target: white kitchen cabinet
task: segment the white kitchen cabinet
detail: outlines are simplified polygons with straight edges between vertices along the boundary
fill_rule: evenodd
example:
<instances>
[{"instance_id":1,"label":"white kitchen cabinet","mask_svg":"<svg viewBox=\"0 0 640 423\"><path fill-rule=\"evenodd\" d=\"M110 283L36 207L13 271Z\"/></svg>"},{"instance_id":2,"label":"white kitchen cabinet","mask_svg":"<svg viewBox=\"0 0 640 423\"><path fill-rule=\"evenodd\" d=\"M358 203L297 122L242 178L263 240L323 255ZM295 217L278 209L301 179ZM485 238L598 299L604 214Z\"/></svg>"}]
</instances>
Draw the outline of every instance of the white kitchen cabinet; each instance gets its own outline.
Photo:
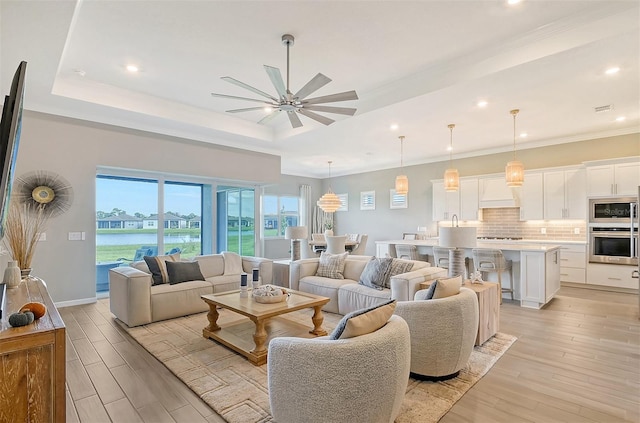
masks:
<instances>
[{"instance_id":1,"label":"white kitchen cabinet","mask_svg":"<svg viewBox=\"0 0 640 423\"><path fill-rule=\"evenodd\" d=\"M637 266L610 264L592 263L588 263L587 268L587 284L623 288L638 289L638 280L632 278L632 271L637 270Z\"/></svg>"},{"instance_id":2,"label":"white kitchen cabinet","mask_svg":"<svg viewBox=\"0 0 640 423\"><path fill-rule=\"evenodd\" d=\"M640 160L635 160L630 162L593 166L587 166L587 196L593 196L630 195L636 196L638 187L640 184Z\"/></svg>"},{"instance_id":3,"label":"white kitchen cabinet","mask_svg":"<svg viewBox=\"0 0 640 423\"><path fill-rule=\"evenodd\" d=\"M460 218L460 191L450 192L445 191L443 181L434 181L432 184L432 216L434 221L451 220L454 213Z\"/></svg>"},{"instance_id":4,"label":"white kitchen cabinet","mask_svg":"<svg viewBox=\"0 0 640 423\"><path fill-rule=\"evenodd\" d=\"M525 173L525 181L520 190L520 220L524 221L529 220L541 220L544 218L543 201L543 173L539 172L533 173Z\"/></svg>"},{"instance_id":5,"label":"white kitchen cabinet","mask_svg":"<svg viewBox=\"0 0 640 423\"><path fill-rule=\"evenodd\" d=\"M548 171L544 172L544 219L556 220L561 219L586 219L587 212L586 191L586 173L584 169L572 169L564 170Z\"/></svg>"},{"instance_id":6,"label":"white kitchen cabinet","mask_svg":"<svg viewBox=\"0 0 640 423\"><path fill-rule=\"evenodd\" d=\"M459 204L460 211L459 218L461 220L478 220L479 204L478 178L461 178L460 181Z\"/></svg>"},{"instance_id":7,"label":"white kitchen cabinet","mask_svg":"<svg viewBox=\"0 0 640 423\"><path fill-rule=\"evenodd\" d=\"M549 301L550 301L560 288L560 252L558 248L554 250L545 252L529 251L522 251L520 267L521 303L521 307L540 308Z\"/></svg>"},{"instance_id":8,"label":"white kitchen cabinet","mask_svg":"<svg viewBox=\"0 0 640 423\"><path fill-rule=\"evenodd\" d=\"M560 278L562 282L580 283L582 284L586 283L586 245L562 245L560 252Z\"/></svg>"}]
</instances>

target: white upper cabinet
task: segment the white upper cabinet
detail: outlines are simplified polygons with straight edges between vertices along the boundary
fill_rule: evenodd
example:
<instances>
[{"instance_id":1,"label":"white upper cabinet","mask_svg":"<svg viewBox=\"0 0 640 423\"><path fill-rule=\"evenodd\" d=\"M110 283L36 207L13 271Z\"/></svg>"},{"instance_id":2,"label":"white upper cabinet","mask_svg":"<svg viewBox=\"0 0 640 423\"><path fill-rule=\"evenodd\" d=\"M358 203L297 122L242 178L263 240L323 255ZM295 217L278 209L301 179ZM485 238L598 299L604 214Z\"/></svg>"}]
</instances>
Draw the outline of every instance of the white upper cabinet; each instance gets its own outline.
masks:
<instances>
[{"instance_id":1,"label":"white upper cabinet","mask_svg":"<svg viewBox=\"0 0 640 423\"><path fill-rule=\"evenodd\" d=\"M479 204L479 185L478 178L462 178L460 181L460 195L459 199L460 205L460 212L459 216L460 220L478 220Z\"/></svg>"},{"instance_id":2,"label":"white upper cabinet","mask_svg":"<svg viewBox=\"0 0 640 423\"><path fill-rule=\"evenodd\" d=\"M640 185L640 160L635 160L630 162L593 166L587 167L587 195L595 197L599 196L626 195L636 196L638 188Z\"/></svg>"},{"instance_id":3,"label":"white upper cabinet","mask_svg":"<svg viewBox=\"0 0 640 423\"><path fill-rule=\"evenodd\" d=\"M520 189L520 220L540 220L544 219L543 200L543 172L525 172L525 178L523 186Z\"/></svg>"},{"instance_id":4,"label":"white upper cabinet","mask_svg":"<svg viewBox=\"0 0 640 423\"><path fill-rule=\"evenodd\" d=\"M432 183L433 192L432 193L432 215L434 221L452 220L453 213L460 217L460 191L450 192L445 191L444 186L444 182L437 181Z\"/></svg>"},{"instance_id":5,"label":"white upper cabinet","mask_svg":"<svg viewBox=\"0 0 640 423\"><path fill-rule=\"evenodd\" d=\"M586 193L585 170L581 169L566 170L550 171L544 172L544 219L586 219L587 210Z\"/></svg>"}]
</instances>

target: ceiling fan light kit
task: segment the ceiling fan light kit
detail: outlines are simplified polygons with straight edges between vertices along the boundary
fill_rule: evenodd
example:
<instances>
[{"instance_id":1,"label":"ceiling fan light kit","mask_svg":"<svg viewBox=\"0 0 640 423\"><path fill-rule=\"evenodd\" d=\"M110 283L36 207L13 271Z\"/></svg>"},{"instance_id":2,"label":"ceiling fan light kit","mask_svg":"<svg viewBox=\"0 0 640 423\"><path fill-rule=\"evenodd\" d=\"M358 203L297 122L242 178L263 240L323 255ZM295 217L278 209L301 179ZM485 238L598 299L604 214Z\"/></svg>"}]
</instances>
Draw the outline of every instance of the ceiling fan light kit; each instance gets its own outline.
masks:
<instances>
[{"instance_id":1,"label":"ceiling fan light kit","mask_svg":"<svg viewBox=\"0 0 640 423\"><path fill-rule=\"evenodd\" d=\"M353 116L357 109L345 107L324 106L320 104L355 100L359 99L355 90L308 99L307 97L330 82L331 79L319 73L294 94L290 90L289 84L290 52L290 47L294 45L295 40L293 36L285 33L282 37L282 43L286 46L287 54L286 86L279 69L268 65L264 65L265 70L271 81L277 93L277 98L267 93L242 82L231 77L222 77L223 80L246 89L267 99L268 100L241 97L215 93L211 93L211 96L262 103L260 107L255 107L227 110L230 113L236 113L259 110L271 109L270 113L260 120L258 124L264 124L272 120L281 112L285 112L293 128L304 126L298 115L303 115L325 125L331 125L335 120L319 114L315 112L339 114Z\"/></svg>"}]
</instances>

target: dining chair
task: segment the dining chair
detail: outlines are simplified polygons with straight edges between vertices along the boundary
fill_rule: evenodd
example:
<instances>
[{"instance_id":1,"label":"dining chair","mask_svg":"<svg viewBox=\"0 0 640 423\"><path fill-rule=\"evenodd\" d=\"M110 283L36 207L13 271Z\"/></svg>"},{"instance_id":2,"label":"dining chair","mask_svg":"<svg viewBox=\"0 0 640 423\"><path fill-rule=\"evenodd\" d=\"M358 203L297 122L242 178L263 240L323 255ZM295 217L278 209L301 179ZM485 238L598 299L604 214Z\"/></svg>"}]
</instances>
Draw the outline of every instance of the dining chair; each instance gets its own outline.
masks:
<instances>
[{"instance_id":1,"label":"dining chair","mask_svg":"<svg viewBox=\"0 0 640 423\"><path fill-rule=\"evenodd\" d=\"M361 234L360 236L359 234L358 244L352 249L351 254L354 255L364 255L368 238L368 234Z\"/></svg>"},{"instance_id":2,"label":"dining chair","mask_svg":"<svg viewBox=\"0 0 640 423\"><path fill-rule=\"evenodd\" d=\"M345 248L346 236L332 236L326 237L327 247L326 252L332 254L339 254L345 252Z\"/></svg>"},{"instance_id":3,"label":"dining chair","mask_svg":"<svg viewBox=\"0 0 640 423\"><path fill-rule=\"evenodd\" d=\"M312 233L312 241L325 243L326 242L325 235L322 233ZM313 247L313 251L316 252L320 252L325 250L327 246L321 245L323 246L314 245Z\"/></svg>"},{"instance_id":4,"label":"dining chair","mask_svg":"<svg viewBox=\"0 0 640 423\"><path fill-rule=\"evenodd\" d=\"M433 248L434 262L434 266L449 269L449 252L452 248L434 246Z\"/></svg>"}]
</instances>

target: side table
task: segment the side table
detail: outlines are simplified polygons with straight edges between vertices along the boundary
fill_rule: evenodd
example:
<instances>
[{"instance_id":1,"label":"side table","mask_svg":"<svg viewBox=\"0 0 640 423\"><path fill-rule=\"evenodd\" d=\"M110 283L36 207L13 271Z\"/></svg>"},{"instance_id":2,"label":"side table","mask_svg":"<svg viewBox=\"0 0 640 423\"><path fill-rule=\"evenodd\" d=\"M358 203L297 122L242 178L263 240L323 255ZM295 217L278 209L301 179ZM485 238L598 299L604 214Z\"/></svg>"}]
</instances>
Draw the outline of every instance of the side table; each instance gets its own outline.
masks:
<instances>
[{"instance_id":1,"label":"side table","mask_svg":"<svg viewBox=\"0 0 640 423\"><path fill-rule=\"evenodd\" d=\"M282 259L278 260L273 260L272 270L273 278L273 284L287 288L289 288L289 269L291 261L290 259Z\"/></svg>"},{"instance_id":2,"label":"side table","mask_svg":"<svg viewBox=\"0 0 640 423\"><path fill-rule=\"evenodd\" d=\"M499 330L500 310L500 305L498 299L499 288L497 283L485 282L481 284L468 282L468 280L464 282L463 287L473 290L477 294L479 309L479 325L475 345L481 345ZM420 284L421 288L425 289L429 287L432 281L427 281Z\"/></svg>"}]
</instances>

